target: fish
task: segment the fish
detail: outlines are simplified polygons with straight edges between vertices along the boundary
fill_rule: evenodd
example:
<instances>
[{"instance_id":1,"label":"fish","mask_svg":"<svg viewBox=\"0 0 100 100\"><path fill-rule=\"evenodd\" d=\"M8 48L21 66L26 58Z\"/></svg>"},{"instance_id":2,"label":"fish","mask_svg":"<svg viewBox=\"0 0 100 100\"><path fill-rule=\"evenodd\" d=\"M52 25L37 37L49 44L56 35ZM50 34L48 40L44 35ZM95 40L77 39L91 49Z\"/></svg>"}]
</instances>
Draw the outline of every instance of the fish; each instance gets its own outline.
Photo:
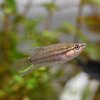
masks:
<instances>
[{"instance_id":1,"label":"fish","mask_svg":"<svg viewBox=\"0 0 100 100\"><path fill-rule=\"evenodd\" d=\"M30 55L28 57L24 58L23 58L19 60L15 63L12 65L14 69L20 72L21 73L21 77L22 76L26 75L30 73L34 70L44 66L53 66L51 65L62 63L67 62L73 59L79 55L85 48L86 47L86 43L57 43L59 44L55 44L47 46L39 47L32 49Z\"/></svg>"}]
</instances>

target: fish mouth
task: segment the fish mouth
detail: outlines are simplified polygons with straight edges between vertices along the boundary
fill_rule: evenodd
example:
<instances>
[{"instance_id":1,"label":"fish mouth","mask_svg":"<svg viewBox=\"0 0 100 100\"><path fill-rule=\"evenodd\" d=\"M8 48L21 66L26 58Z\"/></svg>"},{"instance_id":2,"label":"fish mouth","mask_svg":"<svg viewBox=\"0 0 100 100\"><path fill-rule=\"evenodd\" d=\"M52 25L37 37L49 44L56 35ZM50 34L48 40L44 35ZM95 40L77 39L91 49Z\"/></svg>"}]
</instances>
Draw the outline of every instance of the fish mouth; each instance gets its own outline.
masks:
<instances>
[{"instance_id":1,"label":"fish mouth","mask_svg":"<svg viewBox=\"0 0 100 100\"><path fill-rule=\"evenodd\" d=\"M83 49L86 47L86 43L82 43L81 46Z\"/></svg>"}]
</instances>

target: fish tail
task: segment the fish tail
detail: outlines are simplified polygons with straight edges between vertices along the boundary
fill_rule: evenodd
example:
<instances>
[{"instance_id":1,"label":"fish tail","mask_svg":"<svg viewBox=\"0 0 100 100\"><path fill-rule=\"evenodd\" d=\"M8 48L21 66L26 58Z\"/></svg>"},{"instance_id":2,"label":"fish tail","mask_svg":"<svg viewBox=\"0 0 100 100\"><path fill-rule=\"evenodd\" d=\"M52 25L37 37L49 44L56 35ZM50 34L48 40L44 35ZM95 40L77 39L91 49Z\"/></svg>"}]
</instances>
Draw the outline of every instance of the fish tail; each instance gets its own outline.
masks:
<instances>
[{"instance_id":1,"label":"fish tail","mask_svg":"<svg viewBox=\"0 0 100 100\"><path fill-rule=\"evenodd\" d=\"M18 60L15 64L12 65L13 69L17 70L18 71L23 70L29 67L31 64L28 58L29 57Z\"/></svg>"}]
</instances>

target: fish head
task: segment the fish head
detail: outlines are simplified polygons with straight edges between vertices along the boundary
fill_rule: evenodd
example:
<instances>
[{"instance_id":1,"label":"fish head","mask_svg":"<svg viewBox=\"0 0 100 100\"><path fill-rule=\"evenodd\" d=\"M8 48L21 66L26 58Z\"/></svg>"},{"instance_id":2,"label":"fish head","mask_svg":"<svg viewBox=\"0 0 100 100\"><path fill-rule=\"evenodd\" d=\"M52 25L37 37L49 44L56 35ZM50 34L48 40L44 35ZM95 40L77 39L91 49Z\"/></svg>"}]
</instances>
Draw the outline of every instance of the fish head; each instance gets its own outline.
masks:
<instances>
[{"instance_id":1,"label":"fish head","mask_svg":"<svg viewBox=\"0 0 100 100\"><path fill-rule=\"evenodd\" d=\"M86 45L86 43L75 43L69 48L68 49L66 53L66 57L69 57L69 59L72 59L76 57L85 49Z\"/></svg>"},{"instance_id":2,"label":"fish head","mask_svg":"<svg viewBox=\"0 0 100 100\"><path fill-rule=\"evenodd\" d=\"M73 48L74 52L74 55L78 55L85 49L86 45L86 43L77 43L76 44L75 43Z\"/></svg>"}]
</instances>

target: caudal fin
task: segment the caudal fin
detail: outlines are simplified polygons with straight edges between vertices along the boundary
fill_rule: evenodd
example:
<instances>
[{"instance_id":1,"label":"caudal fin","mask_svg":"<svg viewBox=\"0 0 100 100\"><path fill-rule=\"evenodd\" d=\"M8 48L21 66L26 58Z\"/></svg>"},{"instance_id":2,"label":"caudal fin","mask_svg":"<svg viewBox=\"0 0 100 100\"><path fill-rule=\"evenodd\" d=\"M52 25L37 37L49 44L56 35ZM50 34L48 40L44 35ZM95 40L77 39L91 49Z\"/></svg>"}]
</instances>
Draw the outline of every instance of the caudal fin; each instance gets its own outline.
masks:
<instances>
[{"instance_id":1,"label":"caudal fin","mask_svg":"<svg viewBox=\"0 0 100 100\"><path fill-rule=\"evenodd\" d=\"M28 58L24 58L19 60L16 62L16 63L12 65L13 69L17 71L19 71L19 72L21 75L22 76L26 75L30 73L34 70L42 66L40 65L36 66L38 65L34 65L31 63L30 62ZM33 66L30 66L31 65Z\"/></svg>"},{"instance_id":2,"label":"caudal fin","mask_svg":"<svg viewBox=\"0 0 100 100\"><path fill-rule=\"evenodd\" d=\"M24 58L19 60L14 64L12 65L13 69L17 70L18 71L23 70L29 67L31 64L28 60L28 58Z\"/></svg>"}]
</instances>

